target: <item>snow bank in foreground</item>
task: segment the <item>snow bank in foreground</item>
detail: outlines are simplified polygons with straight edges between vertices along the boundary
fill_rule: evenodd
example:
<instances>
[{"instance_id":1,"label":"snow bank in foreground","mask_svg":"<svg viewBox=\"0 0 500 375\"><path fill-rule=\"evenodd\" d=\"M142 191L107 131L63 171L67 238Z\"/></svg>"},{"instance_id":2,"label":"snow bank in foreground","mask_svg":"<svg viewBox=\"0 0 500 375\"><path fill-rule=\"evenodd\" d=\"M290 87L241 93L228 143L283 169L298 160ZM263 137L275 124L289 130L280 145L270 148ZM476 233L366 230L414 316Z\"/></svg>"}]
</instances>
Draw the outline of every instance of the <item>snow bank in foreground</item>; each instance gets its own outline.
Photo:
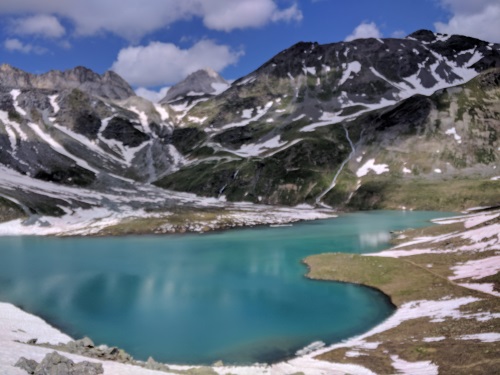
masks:
<instances>
[{"instance_id":1,"label":"snow bank in foreground","mask_svg":"<svg viewBox=\"0 0 500 375\"><path fill-rule=\"evenodd\" d=\"M495 275L496 273L500 271L500 256L496 256L483 259L469 261L462 264L459 264L451 268L454 272L454 276L450 277L451 281L452 280L467 278L480 279L484 277Z\"/></svg>"},{"instance_id":2,"label":"snow bank in foreground","mask_svg":"<svg viewBox=\"0 0 500 375\"><path fill-rule=\"evenodd\" d=\"M13 366L21 356L40 362L45 356L54 350L35 346L21 343L33 338L37 338L39 342L48 342L53 344L69 342L71 338L52 327L43 320L7 303L0 303L0 374L17 375L25 375L26 372ZM374 373L358 365L336 364L315 360L309 357L299 358L292 361L281 363L271 366L264 365L233 367L217 367L213 369L219 374L256 375L283 375L301 371L308 375L333 374L331 375L349 373L370 375ZM60 351L60 354L76 362L86 361L102 363L105 375L147 375L174 374L171 372L161 372L145 369L141 367L109 361L102 361ZM187 370L194 367L188 366L168 366L175 370Z\"/></svg>"},{"instance_id":3,"label":"snow bank in foreground","mask_svg":"<svg viewBox=\"0 0 500 375\"><path fill-rule=\"evenodd\" d=\"M399 374L420 375L418 374L433 375L438 375L438 367L430 361L408 362L400 358L396 355L392 356L391 355L392 365L398 372Z\"/></svg>"}]
</instances>

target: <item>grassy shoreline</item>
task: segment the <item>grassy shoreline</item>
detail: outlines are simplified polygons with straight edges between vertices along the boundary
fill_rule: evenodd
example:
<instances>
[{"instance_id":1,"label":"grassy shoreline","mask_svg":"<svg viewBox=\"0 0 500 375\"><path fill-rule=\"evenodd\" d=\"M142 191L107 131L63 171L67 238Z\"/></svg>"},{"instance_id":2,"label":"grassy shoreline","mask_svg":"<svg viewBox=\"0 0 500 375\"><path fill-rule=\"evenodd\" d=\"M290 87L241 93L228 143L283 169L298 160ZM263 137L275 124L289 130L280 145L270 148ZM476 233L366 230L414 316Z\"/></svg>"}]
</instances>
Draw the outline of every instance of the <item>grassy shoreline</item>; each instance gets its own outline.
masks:
<instances>
[{"instance_id":1,"label":"grassy shoreline","mask_svg":"<svg viewBox=\"0 0 500 375\"><path fill-rule=\"evenodd\" d=\"M453 268L472 262L494 260L499 249L497 228L500 224L500 210L495 218L467 228L467 220L405 232L404 242L426 237L426 239L410 245L400 244L396 253L389 251L371 256L347 254L322 254L310 256L304 260L309 269L307 278L354 283L378 289L383 293L403 312L411 306L425 305L431 302L436 306L447 301L471 301L460 306L456 315L438 319L423 307L419 317L404 319L395 326L373 334L367 333L364 345L350 344L321 353L317 359L331 362L357 364L379 374L396 373L398 361L406 363L421 363L428 373L434 373L433 369L438 368L440 374L472 374L497 373L500 369L500 298L485 292L471 289L458 284L470 283L479 284L484 283L493 284L493 292L500 292L499 273L485 277L478 275L453 280ZM472 231L486 233L484 237L471 240L466 234ZM487 337L494 337L493 342L487 342ZM469 250L475 246L476 250Z\"/></svg>"}]
</instances>

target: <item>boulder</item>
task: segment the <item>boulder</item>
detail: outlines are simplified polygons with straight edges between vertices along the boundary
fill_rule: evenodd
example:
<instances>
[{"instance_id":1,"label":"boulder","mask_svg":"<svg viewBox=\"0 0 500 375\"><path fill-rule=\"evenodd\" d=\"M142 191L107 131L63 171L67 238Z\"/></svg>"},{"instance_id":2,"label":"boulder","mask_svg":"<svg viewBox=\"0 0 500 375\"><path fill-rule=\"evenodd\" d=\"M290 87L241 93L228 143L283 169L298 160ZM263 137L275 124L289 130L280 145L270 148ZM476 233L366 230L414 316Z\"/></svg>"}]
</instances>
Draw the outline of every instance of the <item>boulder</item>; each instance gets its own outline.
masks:
<instances>
[{"instance_id":1,"label":"boulder","mask_svg":"<svg viewBox=\"0 0 500 375\"><path fill-rule=\"evenodd\" d=\"M75 364L71 359L65 357L54 351L54 352L47 354L44 358L41 363L37 363L36 361L22 357L16 362L15 366L27 371L28 374L37 375L98 375L104 373L103 367L101 363L94 363L86 361L80 362Z\"/></svg>"}]
</instances>

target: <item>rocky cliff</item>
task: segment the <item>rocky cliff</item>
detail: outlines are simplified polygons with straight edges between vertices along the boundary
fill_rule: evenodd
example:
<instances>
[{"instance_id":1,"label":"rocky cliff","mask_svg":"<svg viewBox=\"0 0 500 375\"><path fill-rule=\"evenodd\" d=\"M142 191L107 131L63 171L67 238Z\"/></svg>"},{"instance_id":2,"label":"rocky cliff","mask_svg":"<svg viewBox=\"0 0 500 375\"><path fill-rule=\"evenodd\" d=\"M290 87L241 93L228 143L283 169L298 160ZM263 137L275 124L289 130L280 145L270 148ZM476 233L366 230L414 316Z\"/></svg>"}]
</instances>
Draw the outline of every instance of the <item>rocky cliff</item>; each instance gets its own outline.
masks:
<instances>
[{"instance_id":1,"label":"rocky cliff","mask_svg":"<svg viewBox=\"0 0 500 375\"><path fill-rule=\"evenodd\" d=\"M107 71L102 76L89 69L80 66L66 71L57 71L53 70L43 74L34 74L28 73L7 64L2 64L0 67L0 86L10 87L20 89L42 89L53 90L78 89L91 95L112 99L125 99L135 94L129 84L118 75L112 71Z\"/></svg>"}]
</instances>

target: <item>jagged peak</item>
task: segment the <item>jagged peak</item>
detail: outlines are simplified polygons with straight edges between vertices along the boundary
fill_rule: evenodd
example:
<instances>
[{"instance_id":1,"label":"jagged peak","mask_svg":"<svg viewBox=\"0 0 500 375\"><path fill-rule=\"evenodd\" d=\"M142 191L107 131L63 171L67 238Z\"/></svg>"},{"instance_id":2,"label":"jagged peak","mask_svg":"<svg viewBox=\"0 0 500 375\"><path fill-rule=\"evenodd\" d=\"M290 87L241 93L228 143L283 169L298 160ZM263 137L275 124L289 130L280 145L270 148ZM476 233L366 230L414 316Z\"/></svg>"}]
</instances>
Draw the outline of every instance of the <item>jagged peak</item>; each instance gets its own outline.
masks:
<instances>
[{"instance_id":1,"label":"jagged peak","mask_svg":"<svg viewBox=\"0 0 500 375\"><path fill-rule=\"evenodd\" d=\"M217 78L221 76L216 72L216 71L209 67L206 67L200 70L206 72L209 76L213 78Z\"/></svg>"},{"instance_id":2,"label":"jagged peak","mask_svg":"<svg viewBox=\"0 0 500 375\"><path fill-rule=\"evenodd\" d=\"M200 69L190 74L183 80L170 88L165 97L159 103L165 103L190 94L191 93L204 94L214 94L218 92L214 84L219 84L230 85L227 81L214 70L208 67Z\"/></svg>"}]
</instances>

